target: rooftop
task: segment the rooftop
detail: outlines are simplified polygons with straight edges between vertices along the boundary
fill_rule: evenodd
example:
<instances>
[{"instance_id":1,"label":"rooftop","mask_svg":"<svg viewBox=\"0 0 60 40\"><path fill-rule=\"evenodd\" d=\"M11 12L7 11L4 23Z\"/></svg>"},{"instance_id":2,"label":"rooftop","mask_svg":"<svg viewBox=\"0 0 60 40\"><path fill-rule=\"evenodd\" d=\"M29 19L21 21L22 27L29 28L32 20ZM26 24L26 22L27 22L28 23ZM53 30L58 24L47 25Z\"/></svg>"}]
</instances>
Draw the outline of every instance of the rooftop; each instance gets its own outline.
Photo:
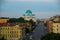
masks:
<instances>
[{"instance_id":1,"label":"rooftop","mask_svg":"<svg viewBox=\"0 0 60 40\"><path fill-rule=\"evenodd\" d=\"M32 15L32 11L31 10L27 10L26 13L30 15L31 13Z\"/></svg>"}]
</instances>

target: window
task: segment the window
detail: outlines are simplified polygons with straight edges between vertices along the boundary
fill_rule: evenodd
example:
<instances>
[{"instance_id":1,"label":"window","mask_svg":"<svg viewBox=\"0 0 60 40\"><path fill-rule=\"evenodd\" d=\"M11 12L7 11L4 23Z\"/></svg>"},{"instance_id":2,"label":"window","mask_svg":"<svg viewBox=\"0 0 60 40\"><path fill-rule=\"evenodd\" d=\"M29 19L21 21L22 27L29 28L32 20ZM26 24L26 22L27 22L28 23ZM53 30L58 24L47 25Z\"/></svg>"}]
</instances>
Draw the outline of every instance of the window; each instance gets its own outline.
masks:
<instances>
[{"instance_id":1,"label":"window","mask_svg":"<svg viewBox=\"0 0 60 40\"><path fill-rule=\"evenodd\" d=\"M1 28L0 28L1 31L3 29Z\"/></svg>"},{"instance_id":2,"label":"window","mask_svg":"<svg viewBox=\"0 0 60 40\"><path fill-rule=\"evenodd\" d=\"M58 27L57 30L58 32Z\"/></svg>"},{"instance_id":3,"label":"window","mask_svg":"<svg viewBox=\"0 0 60 40\"><path fill-rule=\"evenodd\" d=\"M10 33L11 33L11 32L10 31Z\"/></svg>"},{"instance_id":4,"label":"window","mask_svg":"<svg viewBox=\"0 0 60 40\"><path fill-rule=\"evenodd\" d=\"M58 28L58 25L57 26Z\"/></svg>"},{"instance_id":5,"label":"window","mask_svg":"<svg viewBox=\"0 0 60 40\"><path fill-rule=\"evenodd\" d=\"M31 17L26 17L29 19Z\"/></svg>"}]
</instances>

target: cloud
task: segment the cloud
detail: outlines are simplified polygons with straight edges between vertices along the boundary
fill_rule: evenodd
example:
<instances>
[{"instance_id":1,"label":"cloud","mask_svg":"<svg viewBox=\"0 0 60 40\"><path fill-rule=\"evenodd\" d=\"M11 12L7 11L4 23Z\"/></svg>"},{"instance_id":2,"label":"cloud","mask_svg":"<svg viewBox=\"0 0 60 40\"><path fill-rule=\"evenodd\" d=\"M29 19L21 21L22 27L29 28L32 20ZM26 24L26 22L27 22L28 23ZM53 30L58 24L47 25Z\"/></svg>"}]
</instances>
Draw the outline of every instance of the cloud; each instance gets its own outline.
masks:
<instances>
[{"instance_id":1,"label":"cloud","mask_svg":"<svg viewBox=\"0 0 60 40\"><path fill-rule=\"evenodd\" d=\"M19 1L22 2L20 1L29 2L56 2L58 0L6 0L4 1L15 2Z\"/></svg>"}]
</instances>

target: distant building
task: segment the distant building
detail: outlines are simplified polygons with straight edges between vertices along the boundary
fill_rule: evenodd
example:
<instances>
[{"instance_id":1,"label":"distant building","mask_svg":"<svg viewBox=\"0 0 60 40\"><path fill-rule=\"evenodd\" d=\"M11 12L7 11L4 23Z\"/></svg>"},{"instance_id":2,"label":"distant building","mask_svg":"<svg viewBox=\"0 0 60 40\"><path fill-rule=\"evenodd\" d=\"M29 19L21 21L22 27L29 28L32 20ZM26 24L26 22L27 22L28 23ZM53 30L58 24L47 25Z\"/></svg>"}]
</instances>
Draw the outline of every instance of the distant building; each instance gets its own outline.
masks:
<instances>
[{"instance_id":1,"label":"distant building","mask_svg":"<svg viewBox=\"0 0 60 40\"><path fill-rule=\"evenodd\" d=\"M28 21L32 19L32 20L36 22L35 14L34 13L33 15L31 10L27 10L23 16L24 19Z\"/></svg>"},{"instance_id":2,"label":"distant building","mask_svg":"<svg viewBox=\"0 0 60 40\"><path fill-rule=\"evenodd\" d=\"M49 30L49 32L58 33L60 33L60 16L54 16L56 17L52 17L52 19L48 21L47 22L47 26Z\"/></svg>"},{"instance_id":3,"label":"distant building","mask_svg":"<svg viewBox=\"0 0 60 40\"><path fill-rule=\"evenodd\" d=\"M2 36L3 37L7 40L21 40L22 34L22 30L20 26L18 25L12 26L14 25L8 26L9 25L5 26L1 26L0 29L0 33Z\"/></svg>"},{"instance_id":4,"label":"distant building","mask_svg":"<svg viewBox=\"0 0 60 40\"><path fill-rule=\"evenodd\" d=\"M8 23L6 22L10 19L6 18L0 18L0 23Z\"/></svg>"},{"instance_id":5,"label":"distant building","mask_svg":"<svg viewBox=\"0 0 60 40\"><path fill-rule=\"evenodd\" d=\"M41 22L47 23L45 22L49 19L45 18L44 19L40 19L40 21L43 21Z\"/></svg>"}]
</instances>

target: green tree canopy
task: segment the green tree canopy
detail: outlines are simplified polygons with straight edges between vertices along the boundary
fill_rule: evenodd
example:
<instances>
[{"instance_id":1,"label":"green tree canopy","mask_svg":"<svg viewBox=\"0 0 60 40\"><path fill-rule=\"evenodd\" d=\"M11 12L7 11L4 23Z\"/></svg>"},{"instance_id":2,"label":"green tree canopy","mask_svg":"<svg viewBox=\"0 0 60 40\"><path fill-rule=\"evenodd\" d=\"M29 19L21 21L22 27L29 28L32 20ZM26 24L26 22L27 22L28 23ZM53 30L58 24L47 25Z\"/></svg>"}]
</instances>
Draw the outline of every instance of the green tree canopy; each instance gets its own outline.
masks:
<instances>
[{"instance_id":1,"label":"green tree canopy","mask_svg":"<svg viewBox=\"0 0 60 40\"><path fill-rule=\"evenodd\" d=\"M7 40L3 37L1 38L0 39L1 40Z\"/></svg>"},{"instance_id":2,"label":"green tree canopy","mask_svg":"<svg viewBox=\"0 0 60 40\"><path fill-rule=\"evenodd\" d=\"M31 25L32 30L34 30L36 26L36 22L35 22L31 19L29 22Z\"/></svg>"},{"instance_id":3,"label":"green tree canopy","mask_svg":"<svg viewBox=\"0 0 60 40\"><path fill-rule=\"evenodd\" d=\"M12 23L13 22L17 22L17 18L10 18L8 22Z\"/></svg>"},{"instance_id":4,"label":"green tree canopy","mask_svg":"<svg viewBox=\"0 0 60 40\"><path fill-rule=\"evenodd\" d=\"M20 17L19 19L18 17L18 22L24 23L25 22L24 18Z\"/></svg>"},{"instance_id":5,"label":"green tree canopy","mask_svg":"<svg viewBox=\"0 0 60 40\"><path fill-rule=\"evenodd\" d=\"M24 18L20 17L21 18L10 18L8 22L12 23L13 22L17 22L15 23L19 22L23 23L22 22L24 23L25 22Z\"/></svg>"},{"instance_id":6,"label":"green tree canopy","mask_svg":"<svg viewBox=\"0 0 60 40\"><path fill-rule=\"evenodd\" d=\"M54 33L50 33L41 38L41 40L60 40L60 34L56 33L58 34Z\"/></svg>"}]
</instances>

